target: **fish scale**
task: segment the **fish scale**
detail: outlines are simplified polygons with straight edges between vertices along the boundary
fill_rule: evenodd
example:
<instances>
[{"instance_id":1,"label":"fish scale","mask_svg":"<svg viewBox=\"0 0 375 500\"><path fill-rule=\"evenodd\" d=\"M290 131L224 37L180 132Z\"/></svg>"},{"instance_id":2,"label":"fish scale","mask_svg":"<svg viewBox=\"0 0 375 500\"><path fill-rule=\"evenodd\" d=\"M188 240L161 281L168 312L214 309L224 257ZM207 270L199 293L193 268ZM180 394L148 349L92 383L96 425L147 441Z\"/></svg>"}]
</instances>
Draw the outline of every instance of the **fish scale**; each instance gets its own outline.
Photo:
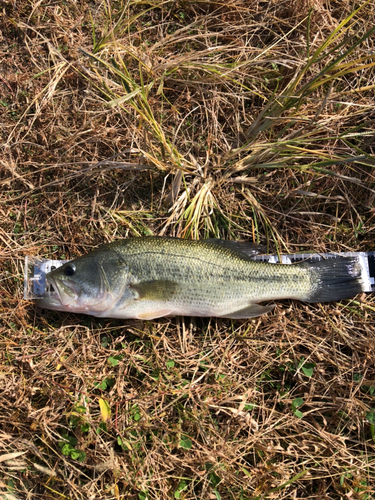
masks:
<instances>
[{"instance_id":1,"label":"fish scale","mask_svg":"<svg viewBox=\"0 0 375 500\"><path fill-rule=\"evenodd\" d=\"M157 280L167 280L173 275L173 279L184 285L193 283L199 290L189 290L185 297L195 293L200 295L208 287L211 301L222 298L226 300L233 295L237 296L239 287L248 300L257 300L260 294L264 294L264 283L268 283L267 292L270 296L266 300L277 298L277 293L285 294L286 286L293 287L293 292L301 296L311 291L310 276L305 270L297 267L288 268L276 266L269 266L243 257L228 249L218 248L216 244L187 240L179 240L179 253L174 249L175 239L145 239L137 246L137 239L128 240L129 244L123 244L113 245L113 249L124 255L134 274L140 281ZM144 258L149 257L153 264L147 267L140 265L140 257ZM199 252L199 257L194 255L195 247ZM214 289L208 285L214 283Z\"/></svg>"}]
</instances>

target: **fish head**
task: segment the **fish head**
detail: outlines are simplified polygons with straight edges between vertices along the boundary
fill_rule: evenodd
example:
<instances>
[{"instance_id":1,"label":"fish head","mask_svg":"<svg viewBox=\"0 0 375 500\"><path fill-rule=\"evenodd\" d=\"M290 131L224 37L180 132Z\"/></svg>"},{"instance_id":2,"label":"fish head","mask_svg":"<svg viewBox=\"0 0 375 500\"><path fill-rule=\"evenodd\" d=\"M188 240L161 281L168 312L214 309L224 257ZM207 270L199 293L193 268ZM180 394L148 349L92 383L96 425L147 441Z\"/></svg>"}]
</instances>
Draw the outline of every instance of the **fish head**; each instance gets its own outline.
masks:
<instances>
[{"instance_id":1,"label":"fish head","mask_svg":"<svg viewBox=\"0 0 375 500\"><path fill-rule=\"evenodd\" d=\"M37 302L40 307L48 309L95 315L102 315L106 310L111 309L120 298L124 299L124 295L131 280L128 265L114 252L93 252L68 262L47 274L46 278L52 288L50 293ZM129 288L129 300L131 294Z\"/></svg>"}]
</instances>

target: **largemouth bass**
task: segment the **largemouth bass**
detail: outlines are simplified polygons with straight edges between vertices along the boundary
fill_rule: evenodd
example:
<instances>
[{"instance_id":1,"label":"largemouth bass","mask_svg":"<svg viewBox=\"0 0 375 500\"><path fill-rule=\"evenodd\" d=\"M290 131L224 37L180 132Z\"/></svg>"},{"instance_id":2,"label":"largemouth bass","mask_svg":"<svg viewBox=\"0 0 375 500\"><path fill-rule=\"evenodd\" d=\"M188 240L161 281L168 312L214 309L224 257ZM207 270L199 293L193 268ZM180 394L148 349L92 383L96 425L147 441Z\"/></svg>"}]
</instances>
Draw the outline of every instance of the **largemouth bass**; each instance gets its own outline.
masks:
<instances>
[{"instance_id":1,"label":"largemouth bass","mask_svg":"<svg viewBox=\"0 0 375 500\"><path fill-rule=\"evenodd\" d=\"M259 316L271 311L275 305L258 305L259 302L280 299L296 299L307 302L321 302L334 301L352 297L363 290L360 266L356 258L340 258L314 262L307 261L292 265L272 264L252 260L236 242L203 240L199 241L159 237L144 237L119 240L99 247L90 253L66 263L46 276L53 288L53 293L39 301L39 306L49 309L82 313L99 317L151 319L166 316L184 315L204 317L218 317L238 319Z\"/></svg>"}]
</instances>

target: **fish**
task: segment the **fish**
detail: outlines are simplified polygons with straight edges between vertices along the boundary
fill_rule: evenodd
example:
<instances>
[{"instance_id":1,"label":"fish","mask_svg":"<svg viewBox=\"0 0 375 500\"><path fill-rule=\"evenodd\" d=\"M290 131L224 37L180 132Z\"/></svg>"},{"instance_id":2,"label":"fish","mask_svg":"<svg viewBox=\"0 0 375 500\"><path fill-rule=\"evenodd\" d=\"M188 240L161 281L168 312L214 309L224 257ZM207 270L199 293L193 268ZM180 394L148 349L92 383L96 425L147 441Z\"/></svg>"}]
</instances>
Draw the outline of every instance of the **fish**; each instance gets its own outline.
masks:
<instances>
[{"instance_id":1,"label":"fish","mask_svg":"<svg viewBox=\"0 0 375 500\"><path fill-rule=\"evenodd\" d=\"M147 236L117 240L101 246L87 254L70 261L47 274L46 279L52 286L52 292L39 300L38 305L43 308L109 318L150 320L166 316L217 317L235 319L245 319L264 315L272 311L276 304L259 304L280 299L294 299L310 303L336 301L352 297L364 290L361 266L356 257L345 257L316 261L305 261L290 265L265 263L251 258L258 250L235 241L221 240L191 240L168 237Z\"/></svg>"}]
</instances>

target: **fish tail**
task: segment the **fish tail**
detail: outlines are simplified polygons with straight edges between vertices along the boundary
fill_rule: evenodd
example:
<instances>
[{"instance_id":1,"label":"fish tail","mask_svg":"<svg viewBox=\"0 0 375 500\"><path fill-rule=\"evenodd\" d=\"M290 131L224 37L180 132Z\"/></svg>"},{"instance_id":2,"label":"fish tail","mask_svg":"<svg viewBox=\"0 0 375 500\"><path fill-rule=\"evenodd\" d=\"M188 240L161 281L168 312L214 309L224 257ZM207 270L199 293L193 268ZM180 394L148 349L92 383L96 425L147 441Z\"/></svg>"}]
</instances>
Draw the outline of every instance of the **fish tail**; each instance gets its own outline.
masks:
<instances>
[{"instance_id":1,"label":"fish tail","mask_svg":"<svg viewBox=\"0 0 375 500\"><path fill-rule=\"evenodd\" d=\"M356 257L340 257L338 258L330 259L312 262L305 262L299 265L308 267L310 272L311 282L312 287L308 297L302 300L311 303L337 301L353 297L357 294L362 293L364 289L364 283L362 277L362 268L360 263Z\"/></svg>"}]
</instances>

